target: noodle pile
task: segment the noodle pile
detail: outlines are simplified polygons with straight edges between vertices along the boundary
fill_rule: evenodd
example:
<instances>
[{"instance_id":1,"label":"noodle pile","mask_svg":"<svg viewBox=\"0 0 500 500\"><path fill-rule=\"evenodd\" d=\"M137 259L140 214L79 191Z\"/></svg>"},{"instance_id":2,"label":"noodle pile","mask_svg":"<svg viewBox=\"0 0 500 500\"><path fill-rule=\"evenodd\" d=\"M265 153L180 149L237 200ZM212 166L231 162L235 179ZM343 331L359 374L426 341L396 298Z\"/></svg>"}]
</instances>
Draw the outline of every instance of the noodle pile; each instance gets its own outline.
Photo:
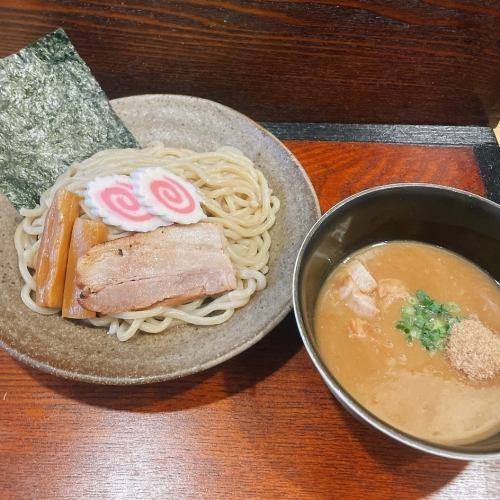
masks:
<instances>
[{"instance_id":1,"label":"noodle pile","mask_svg":"<svg viewBox=\"0 0 500 500\"><path fill-rule=\"evenodd\" d=\"M143 149L105 150L80 163L73 164L60 176L52 187L41 195L40 205L33 209L20 209L24 218L16 230L15 241L20 271L25 282L21 292L22 301L32 310L41 314L56 314L61 310L39 307L33 299L35 290L34 266L46 215L57 190L63 187L78 194L83 198L87 183L97 177L115 174L128 174L136 169L147 166L161 166L187 180L197 187L201 197L201 205L208 217L207 221L220 223L228 242L227 251L235 269L238 283L237 288L214 299L206 298L173 307L160 306L145 310L117 313L87 320L94 326L107 327L109 334L116 334L119 340L129 340L136 332L159 333L179 323L198 325L213 325L222 323L230 318L236 309L245 306L256 291L265 288L271 238L268 231L273 225L280 205L277 197L273 195L264 176L242 152L232 147L224 147L212 152L198 153L185 149L167 148L159 143ZM108 239L116 239L130 234L108 225ZM80 217L94 218L86 209L81 201Z\"/></svg>"}]
</instances>

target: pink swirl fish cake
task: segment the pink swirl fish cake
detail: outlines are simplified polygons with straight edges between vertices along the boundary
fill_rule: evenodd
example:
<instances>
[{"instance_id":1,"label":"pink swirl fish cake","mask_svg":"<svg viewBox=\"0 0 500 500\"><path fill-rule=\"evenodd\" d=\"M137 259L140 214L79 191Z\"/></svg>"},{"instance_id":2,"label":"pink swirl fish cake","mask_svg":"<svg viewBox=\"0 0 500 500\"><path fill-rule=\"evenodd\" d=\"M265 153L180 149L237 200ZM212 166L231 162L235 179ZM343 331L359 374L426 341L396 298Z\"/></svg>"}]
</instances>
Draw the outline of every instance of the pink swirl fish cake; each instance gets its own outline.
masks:
<instances>
[{"instance_id":1,"label":"pink swirl fish cake","mask_svg":"<svg viewBox=\"0 0 500 500\"><path fill-rule=\"evenodd\" d=\"M172 222L183 224L192 224L206 218L200 204L200 197L195 187L180 177L161 167L149 167L136 170L131 175L134 192L141 203L150 213Z\"/></svg>"},{"instance_id":2,"label":"pink swirl fish cake","mask_svg":"<svg viewBox=\"0 0 500 500\"><path fill-rule=\"evenodd\" d=\"M85 195L84 203L91 214L102 219L106 224L118 227L126 231L143 232L151 231L161 226L165 226L171 224L171 222L156 216L148 211L141 203L134 192L130 177L122 175L112 175L114 176L99 177L88 183Z\"/></svg>"}]
</instances>

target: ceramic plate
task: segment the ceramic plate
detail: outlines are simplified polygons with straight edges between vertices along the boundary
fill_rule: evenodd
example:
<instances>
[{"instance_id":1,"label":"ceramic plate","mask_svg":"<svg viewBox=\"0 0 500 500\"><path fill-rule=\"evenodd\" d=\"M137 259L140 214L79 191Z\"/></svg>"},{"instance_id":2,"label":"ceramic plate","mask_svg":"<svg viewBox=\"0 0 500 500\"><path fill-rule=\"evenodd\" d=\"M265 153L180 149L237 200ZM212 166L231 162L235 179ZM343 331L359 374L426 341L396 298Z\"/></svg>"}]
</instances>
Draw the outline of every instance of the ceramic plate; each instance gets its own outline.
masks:
<instances>
[{"instance_id":1,"label":"ceramic plate","mask_svg":"<svg viewBox=\"0 0 500 500\"><path fill-rule=\"evenodd\" d=\"M18 360L59 376L89 382L109 384L135 384L155 382L181 377L212 367L247 349L259 340L284 318L291 306L293 264L300 245L306 233L319 216L318 202L310 182L298 161L276 138L245 116L220 104L199 98L168 95L145 95L119 99L112 102L113 107L143 147L154 141L162 141L166 146L184 147L199 151L213 150L224 145L233 146L243 151L265 174L271 187L281 200L281 208L271 232L272 240L267 289L255 294L246 306L237 310L231 319L224 324L210 327L179 326L160 334L138 334L124 344L102 329L94 328L56 316L41 316L27 309L20 299L21 280L13 241L14 229L21 218L3 196L0 200L0 249L3 265L0 292L0 345Z\"/></svg>"}]
</instances>

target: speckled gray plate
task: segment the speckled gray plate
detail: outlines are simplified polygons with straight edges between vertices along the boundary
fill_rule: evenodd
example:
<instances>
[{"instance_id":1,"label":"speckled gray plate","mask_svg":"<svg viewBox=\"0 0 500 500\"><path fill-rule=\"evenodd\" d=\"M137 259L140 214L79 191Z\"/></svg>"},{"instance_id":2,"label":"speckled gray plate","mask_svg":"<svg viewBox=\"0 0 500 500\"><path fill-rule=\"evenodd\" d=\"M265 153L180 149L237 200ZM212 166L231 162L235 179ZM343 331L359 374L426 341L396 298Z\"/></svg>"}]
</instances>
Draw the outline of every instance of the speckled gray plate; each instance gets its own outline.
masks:
<instances>
[{"instance_id":1,"label":"speckled gray plate","mask_svg":"<svg viewBox=\"0 0 500 500\"><path fill-rule=\"evenodd\" d=\"M56 375L88 382L111 384L141 384L177 378L212 367L243 351L265 336L291 309L292 277L294 261L300 245L306 233L319 216L319 208L313 188L298 161L278 140L254 122L234 110L210 101L192 97L165 95L146 95L118 99L111 104L142 146L154 141L163 141L167 146L185 147L200 151L209 150L225 145L238 147L261 168L282 204L275 226L271 229L272 243L267 288L253 296L248 305L236 311L232 318L224 324L211 327L180 326L161 334L139 334L123 344L103 329L93 328L55 316L41 316L27 309L20 299L21 280L12 236L20 217L4 197L0 196L0 249L3 265L0 292L0 345L18 360Z\"/></svg>"}]
</instances>

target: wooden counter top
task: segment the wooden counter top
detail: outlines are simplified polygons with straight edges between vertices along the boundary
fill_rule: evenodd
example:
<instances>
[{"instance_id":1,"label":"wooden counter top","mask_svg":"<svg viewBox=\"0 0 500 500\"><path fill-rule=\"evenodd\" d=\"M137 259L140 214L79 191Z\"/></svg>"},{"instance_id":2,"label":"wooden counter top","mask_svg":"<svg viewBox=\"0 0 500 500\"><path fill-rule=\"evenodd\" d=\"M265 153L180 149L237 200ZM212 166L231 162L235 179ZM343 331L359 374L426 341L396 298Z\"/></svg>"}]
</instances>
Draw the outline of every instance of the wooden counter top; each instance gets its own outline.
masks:
<instances>
[{"instance_id":1,"label":"wooden counter top","mask_svg":"<svg viewBox=\"0 0 500 500\"><path fill-rule=\"evenodd\" d=\"M169 383L135 387L94 386L59 379L21 365L1 351L0 356L0 498L305 498L412 498L435 494L441 498L491 498L500 496L500 462L469 463L431 457L398 444L352 418L329 393L304 350L291 315L260 343L233 359L209 371ZM472 148L338 142L290 141L286 143L303 163L317 190L323 211L347 195L368 187L396 181L425 181L460 187L484 195L485 188Z\"/></svg>"}]
</instances>

